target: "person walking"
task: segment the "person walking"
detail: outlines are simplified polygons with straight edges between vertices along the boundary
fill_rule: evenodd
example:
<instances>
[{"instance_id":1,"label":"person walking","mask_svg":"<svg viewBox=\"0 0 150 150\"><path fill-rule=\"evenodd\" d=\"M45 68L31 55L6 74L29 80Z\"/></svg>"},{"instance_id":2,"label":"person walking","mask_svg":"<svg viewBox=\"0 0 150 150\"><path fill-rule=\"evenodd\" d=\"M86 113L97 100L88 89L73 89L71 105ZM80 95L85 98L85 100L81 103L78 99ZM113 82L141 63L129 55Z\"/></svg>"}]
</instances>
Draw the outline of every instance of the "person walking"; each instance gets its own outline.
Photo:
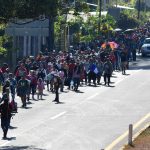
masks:
<instances>
[{"instance_id":1,"label":"person walking","mask_svg":"<svg viewBox=\"0 0 150 150\"><path fill-rule=\"evenodd\" d=\"M34 96L36 92L37 82L37 77L35 71L33 71L31 72L30 81L30 90L32 91L30 91L32 94L32 99L34 100L35 99Z\"/></svg>"},{"instance_id":2,"label":"person walking","mask_svg":"<svg viewBox=\"0 0 150 150\"><path fill-rule=\"evenodd\" d=\"M25 67L24 63L22 63L19 65L21 66L16 69L16 74L15 74L17 82L18 83L22 76L26 76L28 73L27 74L27 69Z\"/></svg>"},{"instance_id":3,"label":"person walking","mask_svg":"<svg viewBox=\"0 0 150 150\"><path fill-rule=\"evenodd\" d=\"M22 103L22 107L26 107L26 102L27 96L29 89L29 82L25 77L25 75L23 75L19 81L17 87L17 93L18 95L21 99Z\"/></svg>"},{"instance_id":4,"label":"person walking","mask_svg":"<svg viewBox=\"0 0 150 150\"><path fill-rule=\"evenodd\" d=\"M14 78L12 73L9 73L9 77L8 80L10 83L10 89L12 100L15 100L16 89L17 83L16 79Z\"/></svg>"},{"instance_id":5,"label":"person walking","mask_svg":"<svg viewBox=\"0 0 150 150\"><path fill-rule=\"evenodd\" d=\"M102 83L100 83L103 72L103 63L101 60L97 61L97 65L96 63L98 72L97 75L97 84L100 85Z\"/></svg>"},{"instance_id":6,"label":"person walking","mask_svg":"<svg viewBox=\"0 0 150 150\"><path fill-rule=\"evenodd\" d=\"M109 87L110 85L110 80L113 70L112 64L109 59L108 57L106 61L104 64L104 69L103 67L104 74L104 78L105 86L107 83Z\"/></svg>"},{"instance_id":7,"label":"person walking","mask_svg":"<svg viewBox=\"0 0 150 150\"><path fill-rule=\"evenodd\" d=\"M127 62L127 55L125 51L123 49L120 55L121 61L121 66L122 74L125 75L126 74Z\"/></svg>"},{"instance_id":8,"label":"person walking","mask_svg":"<svg viewBox=\"0 0 150 150\"><path fill-rule=\"evenodd\" d=\"M54 84L55 96L55 100L52 101L55 102L58 104L60 103L59 98L59 88L61 84L61 80L59 76L56 74L54 76Z\"/></svg>"},{"instance_id":9,"label":"person walking","mask_svg":"<svg viewBox=\"0 0 150 150\"><path fill-rule=\"evenodd\" d=\"M96 85L96 72L95 74L96 65L94 61L94 60L91 59L90 61L88 75L88 82L90 87L91 85L91 80L93 80L93 83L95 87Z\"/></svg>"},{"instance_id":10,"label":"person walking","mask_svg":"<svg viewBox=\"0 0 150 150\"><path fill-rule=\"evenodd\" d=\"M75 67L74 66L73 75L73 79L74 87L74 91L77 91L80 84L80 79L81 69L78 61Z\"/></svg>"},{"instance_id":11,"label":"person walking","mask_svg":"<svg viewBox=\"0 0 150 150\"><path fill-rule=\"evenodd\" d=\"M39 96L42 101L43 91L45 89L44 84L44 82L42 78L39 78L37 82L37 89L38 91L37 98L39 101Z\"/></svg>"},{"instance_id":12,"label":"person walking","mask_svg":"<svg viewBox=\"0 0 150 150\"><path fill-rule=\"evenodd\" d=\"M3 139L6 139L7 137L7 133L10 125L10 121L12 114L11 115L12 110L11 105L9 102L9 97L7 93L4 93L2 99L3 102L0 106L1 120L1 127L3 131Z\"/></svg>"}]
</instances>

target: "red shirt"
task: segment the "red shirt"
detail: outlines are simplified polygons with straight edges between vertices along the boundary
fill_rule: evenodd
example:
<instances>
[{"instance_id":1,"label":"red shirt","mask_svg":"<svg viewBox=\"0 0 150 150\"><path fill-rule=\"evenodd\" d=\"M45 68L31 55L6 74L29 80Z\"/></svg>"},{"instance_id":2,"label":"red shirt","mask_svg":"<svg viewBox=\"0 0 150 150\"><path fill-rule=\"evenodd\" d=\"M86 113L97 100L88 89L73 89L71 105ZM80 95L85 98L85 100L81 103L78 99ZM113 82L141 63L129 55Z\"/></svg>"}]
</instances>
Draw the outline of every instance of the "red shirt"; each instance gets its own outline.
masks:
<instances>
[{"instance_id":1,"label":"red shirt","mask_svg":"<svg viewBox=\"0 0 150 150\"><path fill-rule=\"evenodd\" d=\"M21 76L24 74L26 76L28 73L26 68L24 67L20 67L17 69L16 76L16 77Z\"/></svg>"},{"instance_id":2,"label":"red shirt","mask_svg":"<svg viewBox=\"0 0 150 150\"><path fill-rule=\"evenodd\" d=\"M112 53L109 57L112 63L113 62L114 63L116 61L114 53L113 55Z\"/></svg>"},{"instance_id":3,"label":"red shirt","mask_svg":"<svg viewBox=\"0 0 150 150\"><path fill-rule=\"evenodd\" d=\"M75 69L75 65L76 64L73 63L69 64L69 72L73 73L74 67Z\"/></svg>"}]
</instances>

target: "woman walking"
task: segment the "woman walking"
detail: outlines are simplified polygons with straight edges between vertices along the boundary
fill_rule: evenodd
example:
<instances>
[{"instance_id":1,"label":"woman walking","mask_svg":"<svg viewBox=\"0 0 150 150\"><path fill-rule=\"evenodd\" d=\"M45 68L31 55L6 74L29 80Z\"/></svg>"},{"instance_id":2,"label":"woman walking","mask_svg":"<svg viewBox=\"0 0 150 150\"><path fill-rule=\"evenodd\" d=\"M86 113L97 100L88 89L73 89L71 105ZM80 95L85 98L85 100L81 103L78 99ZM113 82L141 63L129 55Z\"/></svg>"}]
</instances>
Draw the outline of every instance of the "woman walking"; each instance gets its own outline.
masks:
<instances>
[{"instance_id":1,"label":"woman walking","mask_svg":"<svg viewBox=\"0 0 150 150\"><path fill-rule=\"evenodd\" d=\"M1 127L3 131L3 139L6 139L7 137L8 127L9 129L11 116L12 109L11 104L9 102L9 97L7 93L4 93L2 99L2 101L4 101L0 106L1 120Z\"/></svg>"}]
</instances>

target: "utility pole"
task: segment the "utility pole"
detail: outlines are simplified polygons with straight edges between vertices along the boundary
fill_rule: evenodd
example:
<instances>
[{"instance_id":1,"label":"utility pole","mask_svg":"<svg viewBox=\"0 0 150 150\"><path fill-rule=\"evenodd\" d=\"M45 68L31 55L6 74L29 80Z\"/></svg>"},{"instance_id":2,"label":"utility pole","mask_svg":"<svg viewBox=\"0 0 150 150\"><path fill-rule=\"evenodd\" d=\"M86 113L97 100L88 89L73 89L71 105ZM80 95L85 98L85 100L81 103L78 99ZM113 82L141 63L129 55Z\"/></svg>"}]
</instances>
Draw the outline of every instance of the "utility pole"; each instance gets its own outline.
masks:
<instances>
[{"instance_id":1,"label":"utility pole","mask_svg":"<svg viewBox=\"0 0 150 150\"><path fill-rule=\"evenodd\" d=\"M140 15L141 7L141 0L138 0L138 19L140 19Z\"/></svg>"},{"instance_id":2,"label":"utility pole","mask_svg":"<svg viewBox=\"0 0 150 150\"><path fill-rule=\"evenodd\" d=\"M102 5L102 0L99 0L98 3L99 11L99 15L98 28L98 35L100 35L100 21L101 17Z\"/></svg>"}]
</instances>

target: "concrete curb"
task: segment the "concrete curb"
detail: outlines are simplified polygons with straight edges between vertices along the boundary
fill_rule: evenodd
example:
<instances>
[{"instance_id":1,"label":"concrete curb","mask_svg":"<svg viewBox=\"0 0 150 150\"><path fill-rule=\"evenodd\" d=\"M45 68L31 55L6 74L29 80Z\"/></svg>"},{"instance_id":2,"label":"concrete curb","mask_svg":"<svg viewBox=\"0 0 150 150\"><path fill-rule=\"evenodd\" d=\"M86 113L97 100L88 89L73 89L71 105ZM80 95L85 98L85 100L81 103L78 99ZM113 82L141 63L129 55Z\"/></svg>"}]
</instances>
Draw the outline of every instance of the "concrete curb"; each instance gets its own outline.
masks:
<instances>
[{"instance_id":1,"label":"concrete curb","mask_svg":"<svg viewBox=\"0 0 150 150\"><path fill-rule=\"evenodd\" d=\"M149 126L150 126L150 113L147 114L136 123L133 125L133 140L138 137L139 134ZM127 141L129 131L128 130L125 132L111 143L111 144L106 147L105 146L105 150L123 150L124 146L127 145L128 139Z\"/></svg>"},{"instance_id":2,"label":"concrete curb","mask_svg":"<svg viewBox=\"0 0 150 150\"><path fill-rule=\"evenodd\" d=\"M133 136L133 141L145 130L150 126L150 123L147 124L135 134ZM128 145L126 142L123 147L122 145L122 147L118 150L123 150L124 149L126 145Z\"/></svg>"}]
</instances>

